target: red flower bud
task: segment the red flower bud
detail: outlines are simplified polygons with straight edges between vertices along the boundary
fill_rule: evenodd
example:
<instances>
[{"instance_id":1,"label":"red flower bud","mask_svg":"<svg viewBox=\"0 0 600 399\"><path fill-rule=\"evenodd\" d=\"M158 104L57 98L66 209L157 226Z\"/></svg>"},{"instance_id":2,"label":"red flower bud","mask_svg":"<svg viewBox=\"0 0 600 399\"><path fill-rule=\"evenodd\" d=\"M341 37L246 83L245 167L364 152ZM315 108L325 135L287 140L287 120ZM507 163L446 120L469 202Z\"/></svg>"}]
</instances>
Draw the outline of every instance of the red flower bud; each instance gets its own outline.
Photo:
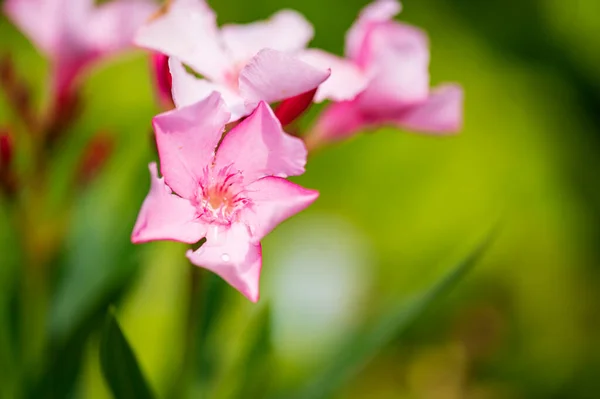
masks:
<instances>
[{"instance_id":1,"label":"red flower bud","mask_svg":"<svg viewBox=\"0 0 600 399\"><path fill-rule=\"evenodd\" d=\"M100 132L89 142L81 157L76 179L76 183L81 186L91 182L105 165L114 149L114 140L112 136L105 132Z\"/></svg>"},{"instance_id":2,"label":"red flower bud","mask_svg":"<svg viewBox=\"0 0 600 399\"><path fill-rule=\"evenodd\" d=\"M5 130L0 130L0 171L7 171L12 161L13 155L13 141L11 135Z\"/></svg>"},{"instance_id":3,"label":"red flower bud","mask_svg":"<svg viewBox=\"0 0 600 399\"><path fill-rule=\"evenodd\" d=\"M14 144L13 139L9 130L0 128L0 189L9 196L12 196L16 190L16 181L14 173L11 169L11 165L14 155Z\"/></svg>"},{"instance_id":4,"label":"red flower bud","mask_svg":"<svg viewBox=\"0 0 600 399\"><path fill-rule=\"evenodd\" d=\"M172 77L169 69L168 60L168 56L160 53L153 53L151 56L151 66L155 87L156 93L162 106L169 109L174 107L172 96Z\"/></svg>"},{"instance_id":5,"label":"red flower bud","mask_svg":"<svg viewBox=\"0 0 600 399\"><path fill-rule=\"evenodd\" d=\"M291 123L304 113L308 109L311 104L317 89L315 89L287 99L281 102L281 104L275 109L275 114L284 127Z\"/></svg>"}]
</instances>

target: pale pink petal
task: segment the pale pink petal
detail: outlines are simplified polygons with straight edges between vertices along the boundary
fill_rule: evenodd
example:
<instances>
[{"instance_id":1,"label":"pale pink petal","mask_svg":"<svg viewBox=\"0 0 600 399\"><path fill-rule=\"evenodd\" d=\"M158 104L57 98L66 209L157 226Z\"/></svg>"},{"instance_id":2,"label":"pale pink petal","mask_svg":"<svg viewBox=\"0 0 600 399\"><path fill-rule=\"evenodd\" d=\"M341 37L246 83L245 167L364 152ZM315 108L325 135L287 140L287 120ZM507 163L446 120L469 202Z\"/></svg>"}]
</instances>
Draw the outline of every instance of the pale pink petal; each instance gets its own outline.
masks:
<instances>
[{"instance_id":1,"label":"pale pink petal","mask_svg":"<svg viewBox=\"0 0 600 399\"><path fill-rule=\"evenodd\" d=\"M240 94L250 103L257 103L262 100L269 103L283 100L309 91L315 88L329 77L330 73L327 69L316 68L287 53L269 49L262 49L242 70L239 77L239 86Z\"/></svg>"},{"instance_id":2,"label":"pale pink petal","mask_svg":"<svg viewBox=\"0 0 600 399\"><path fill-rule=\"evenodd\" d=\"M256 302L259 298L259 282L262 263L262 256L260 243L252 241L246 226L240 223L235 223L230 226L210 226L206 242L196 251L188 250L187 255L192 263L212 271L217 274L251 301Z\"/></svg>"},{"instance_id":3,"label":"pale pink petal","mask_svg":"<svg viewBox=\"0 0 600 399\"><path fill-rule=\"evenodd\" d=\"M173 189L178 195L189 199L194 198L197 190L199 178L204 176L204 169L212 163L214 151L221 137L230 115L218 93L214 93L206 99L189 106L164 113L154 117L153 122L161 165L161 172L165 179L167 185Z\"/></svg>"},{"instance_id":4,"label":"pale pink petal","mask_svg":"<svg viewBox=\"0 0 600 399\"><path fill-rule=\"evenodd\" d=\"M197 72L213 80L221 80L231 66L232 61L227 55L221 43L214 13L203 0L174 0L166 11L148 22L138 30L134 40L137 45L175 57L192 68Z\"/></svg>"},{"instance_id":5,"label":"pale pink petal","mask_svg":"<svg viewBox=\"0 0 600 399\"><path fill-rule=\"evenodd\" d=\"M401 113L399 117L395 118L395 123L404 128L423 132L438 133L453 133L459 131L462 125L463 105L463 90L459 85L453 84L446 84L440 86L432 91L430 98L424 103L410 107Z\"/></svg>"},{"instance_id":6,"label":"pale pink petal","mask_svg":"<svg viewBox=\"0 0 600 399\"><path fill-rule=\"evenodd\" d=\"M351 100L358 94L365 89L368 82L367 76L352 62L321 50L313 49L308 49L298 53L298 57L303 61L311 65L324 70L331 69L331 76L319 86L314 98L314 102L321 102L327 99L334 101L344 101Z\"/></svg>"},{"instance_id":7,"label":"pale pink petal","mask_svg":"<svg viewBox=\"0 0 600 399\"><path fill-rule=\"evenodd\" d=\"M188 201L173 194L165 184L163 178L158 178L156 163L151 163L149 168L151 173L151 186L150 191L142 206L131 237L133 243L140 243L157 240L171 240L189 243L195 243L205 236L207 228L196 220L196 208Z\"/></svg>"},{"instance_id":8,"label":"pale pink petal","mask_svg":"<svg viewBox=\"0 0 600 399\"><path fill-rule=\"evenodd\" d=\"M321 113L315 125L312 140L318 142L336 141L344 139L367 127L368 123L366 118L362 114L355 101L330 103Z\"/></svg>"},{"instance_id":9,"label":"pale pink petal","mask_svg":"<svg viewBox=\"0 0 600 399\"><path fill-rule=\"evenodd\" d=\"M261 102L252 114L229 132L224 138L217 152L216 159L216 165L217 169L226 167L231 165L243 174L245 182L249 183L261 177L268 175L275 175L283 177L303 174L307 156L306 147L301 139L289 135L284 132L279 121L265 102Z\"/></svg>"},{"instance_id":10,"label":"pale pink petal","mask_svg":"<svg viewBox=\"0 0 600 399\"><path fill-rule=\"evenodd\" d=\"M275 228L279 224L285 220L306 208L316 200L319 194L317 191L306 189L283 178L271 176L267 176L256 181L246 187L251 202L251 206L245 209L239 218L249 226L252 237L256 240L260 240Z\"/></svg>"},{"instance_id":11,"label":"pale pink petal","mask_svg":"<svg viewBox=\"0 0 600 399\"><path fill-rule=\"evenodd\" d=\"M220 93L228 109L231 113L230 121L234 121L248 114L252 111L253 107L246 106L245 99L225 85L214 83L205 79L199 78L188 72L180 62L171 57L169 60L169 67L172 78L172 89L173 99L177 108L191 105L206 98L216 91Z\"/></svg>"},{"instance_id":12,"label":"pale pink petal","mask_svg":"<svg viewBox=\"0 0 600 399\"><path fill-rule=\"evenodd\" d=\"M29 39L44 53L49 56L53 56L59 52L62 20L64 5L64 0L32 0L28 1L18 0L7 0L4 5L4 12L16 26L18 26Z\"/></svg>"},{"instance_id":13,"label":"pale pink petal","mask_svg":"<svg viewBox=\"0 0 600 399\"><path fill-rule=\"evenodd\" d=\"M408 25L397 23L385 23L375 27L364 46L367 49L363 52L365 72L372 78L364 92L359 97L362 108L374 113L382 112L426 100L429 94L429 53L427 35L417 28Z\"/></svg>"},{"instance_id":14,"label":"pale pink petal","mask_svg":"<svg viewBox=\"0 0 600 399\"><path fill-rule=\"evenodd\" d=\"M361 53L364 42L372 27L377 23L391 20L395 16L401 12L401 4L396 0L377 0L369 4L362 9L357 19L349 30L346 36L346 57L353 59L357 59Z\"/></svg>"},{"instance_id":15,"label":"pale pink petal","mask_svg":"<svg viewBox=\"0 0 600 399\"><path fill-rule=\"evenodd\" d=\"M136 32L157 8L155 4L147 0L117 0L97 7L93 12L84 32L83 33L90 48L100 52L114 52L128 47L133 45L133 38Z\"/></svg>"},{"instance_id":16,"label":"pale pink petal","mask_svg":"<svg viewBox=\"0 0 600 399\"><path fill-rule=\"evenodd\" d=\"M262 49L267 48L287 52L294 52L303 49L313 37L314 33L312 26L302 15L295 11L289 10L281 10L266 20L241 25L233 24L225 25L220 29L224 43L237 62L246 62Z\"/></svg>"}]
</instances>

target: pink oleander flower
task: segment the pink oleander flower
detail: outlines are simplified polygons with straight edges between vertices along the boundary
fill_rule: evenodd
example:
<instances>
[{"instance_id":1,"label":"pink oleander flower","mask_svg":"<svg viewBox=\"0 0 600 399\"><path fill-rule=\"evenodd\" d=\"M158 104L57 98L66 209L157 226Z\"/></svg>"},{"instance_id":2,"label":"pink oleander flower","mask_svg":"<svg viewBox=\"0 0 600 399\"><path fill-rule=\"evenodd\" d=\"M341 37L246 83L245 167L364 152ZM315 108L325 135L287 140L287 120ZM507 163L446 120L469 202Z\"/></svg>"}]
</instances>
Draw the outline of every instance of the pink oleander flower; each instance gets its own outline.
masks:
<instances>
[{"instance_id":1,"label":"pink oleander flower","mask_svg":"<svg viewBox=\"0 0 600 399\"><path fill-rule=\"evenodd\" d=\"M254 112L230 131L221 139L226 124L230 119L230 113L220 95L214 91L209 97L194 104L164 113L155 117L153 121L163 178L159 178L156 163L150 164L152 179L150 192L143 204L132 234L132 242L139 243L156 240L172 240L193 244L205 237L207 241L196 251L188 250L187 256L193 264L204 267L216 273L253 302L259 299L259 279L262 262L260 241L279 223L310 205L319 194L287 181L284 177L303 174L307 155L306 148L301 140L285 133L268 105L261 101Z\"/></svg>"},{"instance_id":2,"label":"pink oleander flower","mask_svg":"<svg viewBox=\"0 0 600 399\"><path fill-rule=\"evenodd\" d=\"M157 8L152 2L143 0L117 0L96 7L94 0L6 0L3 10L11 19L51 62L52 72L52 91L56 99L66 98L73 88L73 83L82 70L92 62L131 46L131 41L136 30Z\"/></svg>"},{"instance_id":3,"label":"pink oleander flower","mask_svg":"<svg viewBox=\"0 0 600 399\"><path fill-rule=\"evenodd\" d=\"M219 28L216 23L216 15L203 0L173 0L163 14L150 21L138 31L135 41L139 46L163 53L171 57L170 68L173 79L173 97L177 107L189 105L208 96L214 91L220 92L231 113L231 120L235 121L253 111L260 101L271 103L287 99L312 90L329 77L329 69L311 66L296 57L296 53L305 48L313 35L312 26L298 13L288 10L278 12L268 20L242 25L225 25ZM184 64L203 77L199 78L186 70Z\"/></svg>"},{"instance_id":4,"label":"pink oleander flower","mask_svg":"<svg viewBox=\"0 0 600 399\"><path fill-rule=\"evenodd\" d=\"M418 131L434 133L453 133L461 128L463 92L458 84L443 84L431 91L429 85L429 53L427 36L424 32L414 27L394 21L393 17L401 11L400 3L395 0L377 0L364 8L346 36L346 59L322 53L316 50L301 58L311 64L331 68L331 77L318 88L315 101L329 99L335 102L327 106L317 121L313 135L308 140L323 141L343 139L361 130L384 125L391 125ZM339 101L346 82L351 79L364 82L364 88L355 98L348 101Z\"/></svg>"}]
</instances>

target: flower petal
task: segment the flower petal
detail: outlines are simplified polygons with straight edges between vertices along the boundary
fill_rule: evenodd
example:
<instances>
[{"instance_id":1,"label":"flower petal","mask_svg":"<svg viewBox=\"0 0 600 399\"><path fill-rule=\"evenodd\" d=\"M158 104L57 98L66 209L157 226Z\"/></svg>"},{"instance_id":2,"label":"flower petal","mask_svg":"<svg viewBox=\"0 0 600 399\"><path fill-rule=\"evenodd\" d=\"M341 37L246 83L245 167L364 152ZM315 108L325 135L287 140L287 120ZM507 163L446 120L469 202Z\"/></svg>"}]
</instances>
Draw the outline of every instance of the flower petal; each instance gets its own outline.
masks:
<instances>
[{"instance_id":1,"label":"flower petal","mask_svg":"<svg viewBox=\"0 0 600 399\"><path fill-rule=\"evenodd\" d=\"M301 60L311 65L324 70L331 69L331 76L318 87L314 100L317 103L325 100L340 101L352 100L358 94L365 89L368 81L367 77L353 62L326 52L321 50L313 49L309 49L299 53L298 56Z\"/></svg>"},{"instance_id":2,"label":"flower petal","mask_svg":"<svg viewBox=\"0 0 600 399\"><path fill-rule=\"evenodd\" d=\"M146 0L119 0L98 6L93 12L85 31L85 38L90 48L100 52L114 52L132 46L135 33L157 8L154 4Z\"/></svg>"},{"instance_id":3,"label":"flower petal","mask_svg":"<svg viewBox=\"0 0 600 399\"><path fill-rule=\"evenodd\" d=\"M252 237L256 240L260 240L275 228L279 224L288 218L305 209L316 200L319 194L317 191L306 189L283 178L271 176L267 176L256 181L246 187L252 206L244 210L240 217L249 226Z\"/></svg>"},{"instance_id":4,"label":"flower petal","mask_svg":"<svg viewBox=\"0 0 600 399\"><path fill-rule=\"evenodd\" d=\"M139 29L134 40L137 45L175 57L191 67L197 72L213 80L221 80L232 63L223 48L216 23L216 16L204 0L173 0L164 13L154 18Z\"/></svg>"},{"instance_id":5,"label":"flower petal","mask_svg":"<svg viewBox=\"0 0 600 399\"><path fill-rule=\"evenodd\" d=\"M335 103L329 103L321 113L315 125L313 136L310 140L316 145L323 141L337 141L348 137L367 127L367 120L362 114L356 101L351 101Z\"/></svg>"},{"instance_id":6,"label":"flower petal","mask_svg":"<svg viewBox=\"0 0 600 399\"><path fill-rule=\"evenodd\" d=\"M206 228L203 224L196 221L196 209L190 202L173 194L162 178L158 178L157 167L156 163L151 163L149 167L151 174L151 186L150 191L142 206L131 237L133 243L140 243L157 240L171 240L189 243L195 243L205 236Z\"/></svg>"},{"instance_id":7,"label":"flower petal","mask_svg":"<svg viewBox=\"0 0 600 399\"><path fill-rule=\"evenodd\" d=\"M330 73L327 69L316 68L289 54L271 49L263 49L241 70L239 78L239 86L240 94L250 103L257 103L262 100L269 103L283 100L309 91L315 88L329 77Z\"/></svg>"},{"instance_id":8,"label":"flower petal","mask_svg":"<svg viewBox=\"0 0 600 399\"><path fill-rule=\"evenodd\" d=\"M238 120L252 111L253 107L247 107L243 98L226 86L203 79L197 77L188 72L180 62L172 57L169 60L169 67L172 78L172 92L174 101L177 107L182 107L191 105L206 98L215 91L220 93L228 109L231 113L230 121Z\"/></svg>"},{"instance_id":9,"label":"flower petal","mask_svg":"<svg viewBox=\"0 0 600 399\"><path fill-rule=\"evenodd\" d=\"M404 111L395 121L401 127L422 132L441 133L451 133L456 132L461 129L462 124L463 92L462 88L456 84L444 84L433 90L428 100L421 104L413 106Z\"/></svg>"},{"instance_id":10,"label":"flower petal","mask_svg":"<svg viewBox=\"0 0 600 399\"><path fill-rule=\"evenodd\" d=\"M153 122L161 165L161 172L165 178L166 183L179 195L188 199L194 198L197 188L198 178L203 176L204 169L212 163L215 149L222 135L224 127L230 116L221 97L218 93L213 93L207 98L192 105L164 113L154 117Z\"/></svg>"},{"instance_id":11,"label":"flower petal","mask_svg":"<svg viewBox=\"0 0 600 399\"><path fill-rule=\"evenodd\" d=\"M266 20L242 25L232 24L222 26L221 32L224 43L233 56L236 62L246 62L260 51L265 48L288 52L294 52L305 48L314 35L313 27L302 15L295 11L289 10L283 10L276 13Z\"/></svg>"},{"instance_id":12,"label":"flower petal","mask_svg":"<svg viewBox=\"0 0 600 399\"><path fill-rule=\"evenodd\" d=\"M352 59L356 59L359 57L363 47L364 41L373 25L382 22L388 21L401 12L401 4L396 0L378 0L369 4L362 9L358 18L349 30L346 36L346 56Z\"/></svg>"},{"instance_id":13,"label":"flower petal","mask_svg":"<svg viewBox=\"0 0 600 399\"><path fill-rule=\"evenodd\" d=\"M426 34L417 28L403 24L391 22L380 24L374 28L364 45L362 60L366 73L372 77L366 89L359 97L362 108L374 114L381 112L385 113L390 109L394 109L426 100L429 94L429 57L428 40Z\"/></svg>"},{"instance_id":14,"label":"flower petal","mask_svg":"<svg viewBox=\"0 0 600 399\"><path fill-rule=\"evenodd\" d=\"M261 177L269 175L275 175L283 177L303 174L307 156L307 150L302 140L287 134L283 131L280 123L270 108L265 102L261 102L253 113L230 131L224 138L217 152L216 159L216 168L222 168L231 165L243 174L245 182L249 183Z\"/></svg>"},{"instance_id":15,"label":"flower petal","mask_svg":"<svg viewBox=\"0 0 600 399\"><path fill-rule=\"evenodd\" d=\"M262 263L262 256L260 243L252 243L247 227L239 223L234 223L230 227L218 226L211 226L208 233L206 242L196 251L188 250L187 256L193 264L203 267L217 274L251 301L256 302L259 298L259 282Z\"/></svg>"}]
</instances>

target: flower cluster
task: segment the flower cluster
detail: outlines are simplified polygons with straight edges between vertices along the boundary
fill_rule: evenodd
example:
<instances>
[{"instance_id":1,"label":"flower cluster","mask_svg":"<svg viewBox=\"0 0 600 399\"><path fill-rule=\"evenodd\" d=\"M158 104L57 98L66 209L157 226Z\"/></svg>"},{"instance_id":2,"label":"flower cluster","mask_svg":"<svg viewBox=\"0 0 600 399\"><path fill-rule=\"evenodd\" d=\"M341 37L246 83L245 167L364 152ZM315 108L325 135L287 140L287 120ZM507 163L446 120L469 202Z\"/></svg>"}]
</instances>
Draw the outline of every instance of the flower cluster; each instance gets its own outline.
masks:
<instances>
[{"instance_id":1,"label":"flower cluster","mask_svg":"<svg viewBox=\"0 0 600 399\"><path fill-rule=\"evenodd\" d=\"M152 119L160 163L160 177L156 162L150 165L151 187L131 235L134 243L162 240L172 240L190 244L202 243L198 249L186 252L191 262L215 272L252 301L258 301L261 266L261 239L284 220L308 207L319 195L285 179L303 173L309 151L362 131L388 125L429 133L451 133L460 130L462 115L462 88L452 83L430 89L428 39L422 30L393 20L402 8L397 0L376 0L364 8L347 33L344 57L307 47L314 34L312 25L299 13L287 9L276 13L267 20L241 25L217 25L215 13L204 0L169 0L160 10L149 0L115 0L97 6L93 0L6 0L5 12L51 61L53 96L57 115L74 100L79 75L95 61L133 45L152 51L152 66L156 79L156 90L165 112ZM312 103L327 102L310 129L290 135L283 130L306 112ZM8 164L8 139L2 139L2 169ZM98 156L91 154L89 164L96 168Z\"/></svg>"},{"instance_id":2,"label":"flower cluster","mask_svg":"<svg viewBox=\"0 0 600 399\"><path fill-rule=\"evenodd\" d=\"M170 76L165 76L166 59L154 58L162 98L171 94L176 109L155 117L154 124L163 178L158 178L156 165L151 163L152 187L141 211L132 237L134 242L164 239L195 243L206 237L206 242L198 249L187 254L192 263L213 270L252 301L258 300L261 263L260 240L280 222L310 205L318 194L287 181L285 177L303 173L308 150L302 140L285 133L281 126L291 123L313 102L330 101L310 132L304 138L311 148L346 137L361 130L386 124L435 133L455 132L461 124L462 91L459 86L449 84L430 90L428 69L429 53L426 35L418 29L392 20L401 8L396 0L378 0L366 7L347 34L345 59L307 46L313 36L313 27L297 12L289 10L279 11L267 20L248 24L217 26L215 12L202 0L174 0L138 31L134 39L136 44L167 57ZM226 123L237 123L222 137ZM275 114L268 105L281 102Z\"/></svg>"}]
</instances>

